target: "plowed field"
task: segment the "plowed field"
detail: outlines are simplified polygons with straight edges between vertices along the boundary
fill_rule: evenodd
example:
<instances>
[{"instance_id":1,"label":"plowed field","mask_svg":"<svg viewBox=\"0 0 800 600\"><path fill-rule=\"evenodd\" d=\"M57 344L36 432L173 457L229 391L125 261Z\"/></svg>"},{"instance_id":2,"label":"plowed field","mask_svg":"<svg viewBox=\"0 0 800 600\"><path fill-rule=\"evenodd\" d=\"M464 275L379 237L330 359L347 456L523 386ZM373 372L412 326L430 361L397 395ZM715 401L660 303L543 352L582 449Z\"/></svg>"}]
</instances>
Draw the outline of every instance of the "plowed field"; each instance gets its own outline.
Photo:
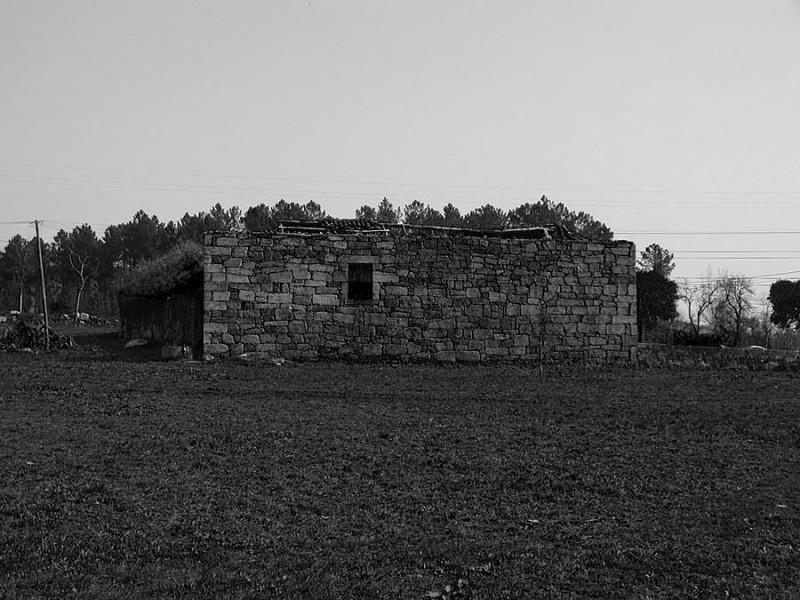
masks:
<instances>
[{"instance_id":1,"label":"plowed field","mask_svg":"<svg viewBox=\"0 0 800 600\"><path fill-rule=\"evenodd\" d=\"M524 368L303 364L278 367L261 364L135 361L98 352L49 355L2 354L0 362L0 598L90 598L800 598L800 378L790 373L699 371L578 371L546 374L544 381Z\"/></svg>"}]
</instances>

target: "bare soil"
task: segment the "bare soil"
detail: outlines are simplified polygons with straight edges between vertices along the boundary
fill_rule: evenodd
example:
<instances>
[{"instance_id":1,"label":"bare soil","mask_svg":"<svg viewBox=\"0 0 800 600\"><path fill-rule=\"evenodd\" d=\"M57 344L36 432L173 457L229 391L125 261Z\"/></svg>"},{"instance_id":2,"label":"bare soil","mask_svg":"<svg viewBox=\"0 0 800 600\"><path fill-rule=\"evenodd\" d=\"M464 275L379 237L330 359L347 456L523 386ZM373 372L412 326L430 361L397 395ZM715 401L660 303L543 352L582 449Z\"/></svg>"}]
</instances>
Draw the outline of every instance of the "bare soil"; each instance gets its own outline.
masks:
<instances>
[{"instance_id":1,"label":"bare soil","mask_svg":"<svg viewBox=\"0 0 800 600\"><path fill-rule=\"evenodd\" d=\"M0 353L0 598L800 598L800 405L797 374L741 371L572 371L548 374L543 381L525 368L304 364L279 367L260 364L151 361L152 349L124 351L115 335L96 332L94 341L84 335L82 350L43 355Z\"/></svg>"}]
</instances>

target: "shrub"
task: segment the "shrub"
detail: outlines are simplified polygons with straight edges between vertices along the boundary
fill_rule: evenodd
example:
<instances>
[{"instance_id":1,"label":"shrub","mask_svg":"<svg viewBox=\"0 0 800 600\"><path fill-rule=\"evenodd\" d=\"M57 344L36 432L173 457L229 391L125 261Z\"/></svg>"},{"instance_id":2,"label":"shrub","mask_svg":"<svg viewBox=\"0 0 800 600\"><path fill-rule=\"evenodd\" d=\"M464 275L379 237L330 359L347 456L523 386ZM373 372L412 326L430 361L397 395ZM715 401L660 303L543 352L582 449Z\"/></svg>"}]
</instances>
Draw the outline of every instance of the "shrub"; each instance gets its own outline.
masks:
<instances>
[{"instance_id":1,"label":"shrub","mask_svg":"<svg viewBox=\"0 0 800 600\"><path fill-rule=\"evenodd\" d=\"M673 339L674 345L695 346L719 346L724 344L724 339L720 336L716 334L706 333L697 334L692 331L679 331L674 332Z\"/></svg>"}]
</instances>

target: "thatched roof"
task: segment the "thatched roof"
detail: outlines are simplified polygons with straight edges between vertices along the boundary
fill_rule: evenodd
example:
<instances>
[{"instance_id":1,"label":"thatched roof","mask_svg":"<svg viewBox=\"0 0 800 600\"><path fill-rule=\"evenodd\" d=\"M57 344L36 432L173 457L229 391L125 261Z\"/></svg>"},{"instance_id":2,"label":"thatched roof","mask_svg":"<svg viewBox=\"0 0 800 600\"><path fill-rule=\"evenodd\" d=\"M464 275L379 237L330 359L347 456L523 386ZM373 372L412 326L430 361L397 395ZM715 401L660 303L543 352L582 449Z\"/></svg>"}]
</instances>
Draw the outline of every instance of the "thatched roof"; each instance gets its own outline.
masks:
<instances>
[{"instance_id":1,"label":"thatched roof","mask_svg":"<svg viewBox=\"0 0 800 600\"><path fill-rule=\"evenodd\" d=\"M144 263L133 270L119 290L119 295L128 296L161 297L172 294L183 293L200 289L203 283L203 254L202 247L193 242L185 242L160 257Z\"/></svg>"}]
</instances>

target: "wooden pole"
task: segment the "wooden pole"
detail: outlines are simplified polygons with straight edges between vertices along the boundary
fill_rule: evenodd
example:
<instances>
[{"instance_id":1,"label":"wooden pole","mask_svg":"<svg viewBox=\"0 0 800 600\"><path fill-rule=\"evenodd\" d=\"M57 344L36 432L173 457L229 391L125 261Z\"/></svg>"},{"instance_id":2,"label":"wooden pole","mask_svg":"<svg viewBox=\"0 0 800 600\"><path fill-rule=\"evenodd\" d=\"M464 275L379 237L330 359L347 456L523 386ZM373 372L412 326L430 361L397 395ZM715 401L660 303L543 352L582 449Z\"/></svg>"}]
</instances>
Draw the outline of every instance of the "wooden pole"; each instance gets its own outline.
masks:
<instances>
[{"instance_id":1,"label":"wooden pole","mask_svg":"<svg viewBox=\"0 0 800 600\"><path fill-rule=\"evenodd\" d=\"M43 309L45 324L45 345L46 351L50 351L49 328L49 322L46 291L45 278L43 264L41 240L39 232L39 220L34 220L37 240L37 245L41 284L42 297L43 303Z\"/></svg>"}]
</instances>

